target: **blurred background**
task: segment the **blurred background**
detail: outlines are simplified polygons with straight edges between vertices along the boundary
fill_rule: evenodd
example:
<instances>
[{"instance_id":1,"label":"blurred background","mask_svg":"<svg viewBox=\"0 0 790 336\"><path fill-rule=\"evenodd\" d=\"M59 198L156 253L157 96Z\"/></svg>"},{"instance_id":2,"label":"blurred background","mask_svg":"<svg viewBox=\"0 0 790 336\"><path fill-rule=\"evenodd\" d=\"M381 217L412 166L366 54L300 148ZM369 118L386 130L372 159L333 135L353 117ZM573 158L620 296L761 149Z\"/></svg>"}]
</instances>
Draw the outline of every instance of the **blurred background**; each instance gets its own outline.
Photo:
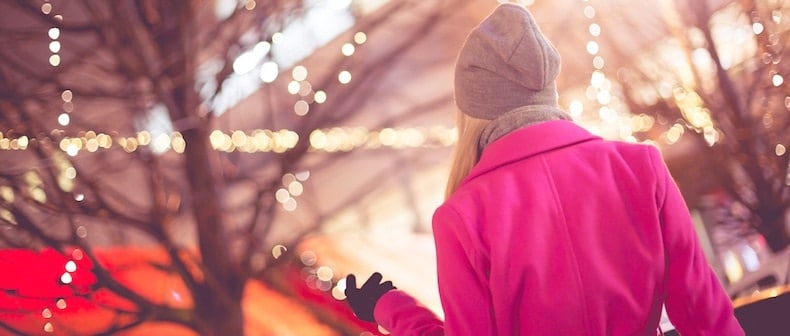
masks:
<instances>
[{"instance_id":1,"label":"blurred background","mask_svg":"<svg viewBox=\"0 0 790 336\"><path fill-rule=\"evenodd\" d=\"M441 203L450 155L455 141L452 75L455 56L468 32L498 4L496 0L186 0L182 1L0 0L0 290L0 335L39 334L76 335L377 335L387 332L355 319L343 300L344 275L380 271L400 288L412 293L440 315L430 221L433 210ZM660 149L690 208L707 258L738 307L787 293L790 233L790 89L784 79L789 75L790 2L782 0L636 0L522 0L561 53L560 103L584 128L609 139L653 144Z\"/></svg>"}]
</instances>

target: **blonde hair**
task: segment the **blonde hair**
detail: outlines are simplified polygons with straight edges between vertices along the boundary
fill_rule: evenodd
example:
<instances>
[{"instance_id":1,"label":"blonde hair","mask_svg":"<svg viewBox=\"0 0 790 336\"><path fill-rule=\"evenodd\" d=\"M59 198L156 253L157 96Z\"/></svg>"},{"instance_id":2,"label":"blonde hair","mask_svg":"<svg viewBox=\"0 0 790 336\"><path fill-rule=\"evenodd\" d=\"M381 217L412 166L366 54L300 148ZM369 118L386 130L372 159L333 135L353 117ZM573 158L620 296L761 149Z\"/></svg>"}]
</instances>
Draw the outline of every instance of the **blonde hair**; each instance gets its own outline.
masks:
<instances>
[{"instance_id":1,"label":"blonde hair","mask_svg":"<svg viewBox=\"0 0 790 336\"><path fill-rule=\"evenodd\" d=\"M458 111L456 119L456 123L458 135L458 139L451 163L448 180L445 191L445 198L449 198L456 190L465 177L468 175L474 165L478 162L480 154L478 151L478 145L479 139L483 130L490 122L490 120L475 118Z\"/></svg>"}]
</instances>

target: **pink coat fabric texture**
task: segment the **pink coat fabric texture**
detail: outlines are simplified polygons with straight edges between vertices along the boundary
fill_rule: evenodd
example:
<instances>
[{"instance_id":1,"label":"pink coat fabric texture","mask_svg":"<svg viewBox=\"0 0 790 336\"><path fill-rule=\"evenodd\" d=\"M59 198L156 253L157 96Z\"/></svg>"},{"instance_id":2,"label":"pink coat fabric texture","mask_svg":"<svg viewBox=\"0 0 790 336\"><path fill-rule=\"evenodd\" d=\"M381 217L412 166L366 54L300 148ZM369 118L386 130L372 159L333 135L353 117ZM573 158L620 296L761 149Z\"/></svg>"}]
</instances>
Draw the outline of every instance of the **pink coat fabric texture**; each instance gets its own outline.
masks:
<instances>
[{"instance_id":1,"label":"pink coat fabric texture","mask_svg":"<svg viewBox=\"0 0 790 336\"><path fill-rule=\"evenodd\" d=\"M444 322L403 291L395 290L386 293L377 303L374 312L377 322L396 336L427 335L608 335L656 335L663 304L671 321L681 335L737 336L745 334L734 316L732 304L705 258L685 203L658 150L653 146L603 140L570 121L549 121L514 131L488 145L480 160L453 195L435 211L433 222L437 259L439 293L445 317Z\"/></svg>"}]
</instances>

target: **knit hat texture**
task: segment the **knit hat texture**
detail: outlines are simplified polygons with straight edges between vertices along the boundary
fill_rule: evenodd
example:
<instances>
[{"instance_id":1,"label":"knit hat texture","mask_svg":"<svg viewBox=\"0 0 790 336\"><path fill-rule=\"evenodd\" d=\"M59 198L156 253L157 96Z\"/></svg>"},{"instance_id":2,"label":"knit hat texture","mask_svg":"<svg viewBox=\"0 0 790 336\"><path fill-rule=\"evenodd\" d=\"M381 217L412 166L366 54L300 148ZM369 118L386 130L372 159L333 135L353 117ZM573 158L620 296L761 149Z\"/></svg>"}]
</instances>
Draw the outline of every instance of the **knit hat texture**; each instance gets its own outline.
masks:
<instances>
[{"instance_id":1,"label":"knit hat texture","mask_svg":"<svg viewBox=\"0 0 790 336\"><path fill-rule=\"evenodd\" d=\"M557 106L557 94L555 82L560 70L560 57L555 47L542 34L530 12L521 4L505 3L497 6L494 11L469 33L458 55L455 71L454 93L456 104L463 113L476 118L492 120L515 108L533 105Z\"/></svg>"}]
</instances>

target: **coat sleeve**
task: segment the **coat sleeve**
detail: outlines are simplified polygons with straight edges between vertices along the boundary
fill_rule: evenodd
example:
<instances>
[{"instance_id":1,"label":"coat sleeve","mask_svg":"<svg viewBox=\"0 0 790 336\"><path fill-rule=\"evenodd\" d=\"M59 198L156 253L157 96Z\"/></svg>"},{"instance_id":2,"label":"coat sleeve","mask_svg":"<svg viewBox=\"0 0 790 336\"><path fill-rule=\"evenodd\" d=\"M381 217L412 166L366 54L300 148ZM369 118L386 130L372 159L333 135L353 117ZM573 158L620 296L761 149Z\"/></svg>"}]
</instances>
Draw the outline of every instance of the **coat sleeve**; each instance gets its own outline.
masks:
<instances>
[{"instance_id":1,"label":"coat sleeve","mask_svg":"<svg viewBox=\"0 0 790 336\"><path fill-rule=\"evenodd\" d=\"M420 336L465 335L486 336L495 334L490 309L490 296L485 277L487 266L480 254L476 252L479 246L473 246L468 234L465 234L458 214L449 207L441 206L434 215L433 226L437 257L437 268L440 297L445 317L444 322L406 293L396 290L388 292L377 302L374 313L377 323L395 336Z\"/></svg>"},{"instance_id":2,"label":"coat sleeve","mask_svg":"<svg viewBox=\"0 0 790 336\"><path fill-rule=\"evenodd\" d=\"M402 291L396 289L388 292L383 295L376 304L374 311L374 316L378 324L384 329L388 330L392 336L406 336L410 335L419 336L440 336L444 334L443 322L429 309L418 302L413 297Z\"/></svg>"},{"instance_id":3,"label":"coat sleeve","mask_svg":"<svg viewBox=\"0 0 790 336\"><path fill-rule=\"evenodd\" d=\"M657 198L666 254L666 308L668 317L679 333L685 336L736 336L745 334L734 315L732 303L708 263L701 247L686 204L677 186L671 176L658 151L654 148L650 148L650 157L658 175Z\"/></svg>"},{"instance_id":4,"label":"coat sleeve","mask_svg":"<svg viewBox=\"0 0 790 336\"><path fill-rule=\"evenodd\" d=\"M435 212L433 220L433 230L436 247L437 261L437 269L440 297L445 316L445 329L448 335L473 335L478 336L495 335L495 323L488 277L490 267L480 235L475 232L473 223L466 223L454 208L444 205Z\"/></svg>"}]
</instances>

